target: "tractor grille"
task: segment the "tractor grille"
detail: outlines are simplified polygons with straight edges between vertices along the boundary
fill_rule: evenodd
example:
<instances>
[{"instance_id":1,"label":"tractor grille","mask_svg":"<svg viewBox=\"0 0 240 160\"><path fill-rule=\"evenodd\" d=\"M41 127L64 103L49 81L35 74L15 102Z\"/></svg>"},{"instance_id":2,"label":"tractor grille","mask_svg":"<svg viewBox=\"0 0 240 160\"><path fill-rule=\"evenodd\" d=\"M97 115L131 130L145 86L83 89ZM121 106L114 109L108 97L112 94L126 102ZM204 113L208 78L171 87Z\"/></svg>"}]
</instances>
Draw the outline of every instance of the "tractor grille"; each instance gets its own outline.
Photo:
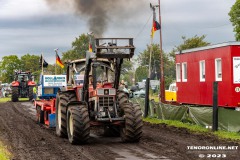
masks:
<instances>
[{"instance_id":1,"label":"tractor grille","mask_svg":"<svg viewBox=\"0 0 240 160\"><path fill-rule=\"evenodd\" d=\"M114 106L114 97L99 97L99 106L101 107L105 107Z\"/></svg>"}]
</instances>

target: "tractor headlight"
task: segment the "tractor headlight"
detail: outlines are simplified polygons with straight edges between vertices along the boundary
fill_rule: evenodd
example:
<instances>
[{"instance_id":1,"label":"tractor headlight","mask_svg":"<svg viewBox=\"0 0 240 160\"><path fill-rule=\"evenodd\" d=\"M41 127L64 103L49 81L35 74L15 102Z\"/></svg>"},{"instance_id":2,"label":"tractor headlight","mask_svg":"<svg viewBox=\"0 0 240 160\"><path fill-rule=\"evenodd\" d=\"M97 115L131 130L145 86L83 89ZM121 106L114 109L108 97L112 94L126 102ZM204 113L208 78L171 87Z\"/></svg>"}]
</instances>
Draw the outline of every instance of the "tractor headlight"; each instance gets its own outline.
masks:
<instances>
[{"instance_id":1,"label":"tractor headlight","mask_svg":"<svg viewBox=\"0 0 240 160\"><path fill-rule=\"evenodd\" d=\"M101 95L99 96L104 95L116 95L116 89L112 88L108 89L110 88L99 88L101 89L97 89L97 95Z\"/></svg>"},{"instance_id":2,"label":"tractor headlight","mask_svg":"<svg viewBox=\"0 0 240 160\"><path fill-rule=\"evenodd\" d=\"M104 107L99 107L99 112L103 112L104 111Z\"/></svg>"},{"instance_id":3,"label":"tractor headlight","mask_svg":"<svg viewBox=\"0 0 240 160\"><path fill-rule=\"evenodd\" d=\"M115 109L111 106L108 107L109 112L113 112L114 110Z\"/></svg>"},{"instance_id":4,"label":"tractor headlight","mask_svg":"<svg viewBox=\"0 0 240 160\"><path fill-rule=\"evenodd\" d=\"M116 89L109 89L109 95L116 95Z\"/></svg>"},{"instance_id":5,"label":"tractor headlight","mask_svg":"<svg viewBox=\"0 0 240 160\"><path fill-rule=\"evenodd\" d=\"M104 95L104 89L97 89L97 95Z\"/></svg>"},{"instance_id":6,"label":"tractor headlight","mask_svg":"<svg viewBox=\"0 0 240 160\"><path fill-rule=\"evenodd\" d=\"M101 117L105 117L106 116L106 112L100 112Z\"/></svg>"}]
</instances>

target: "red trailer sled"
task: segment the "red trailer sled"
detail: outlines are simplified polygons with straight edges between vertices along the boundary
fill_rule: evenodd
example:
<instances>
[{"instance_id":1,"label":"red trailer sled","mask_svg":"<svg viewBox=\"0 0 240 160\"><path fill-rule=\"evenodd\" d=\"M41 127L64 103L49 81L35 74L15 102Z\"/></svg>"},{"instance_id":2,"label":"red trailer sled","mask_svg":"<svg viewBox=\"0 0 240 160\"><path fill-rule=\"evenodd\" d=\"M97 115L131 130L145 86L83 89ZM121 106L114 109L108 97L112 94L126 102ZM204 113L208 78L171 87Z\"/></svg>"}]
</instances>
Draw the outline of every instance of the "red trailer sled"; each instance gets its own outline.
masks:
<instances>
[{"instance_id":1,"label":"red trailer sled","mask_svg":"<svg viewBox=\"0 0 240 160\"><path fill-rule=\"evenodd\" d=\"M66 87L66 76L64 75L42 75L40 80L40 84L38 87L38 96L40 100L36 100L34 101L34 105L36 109L36 113L37 121L40 123L45 125L49 127L54 127L56 126L55 113L56 107L55 105L57 92L63 88Z\"/></svg>"}]
</instances>

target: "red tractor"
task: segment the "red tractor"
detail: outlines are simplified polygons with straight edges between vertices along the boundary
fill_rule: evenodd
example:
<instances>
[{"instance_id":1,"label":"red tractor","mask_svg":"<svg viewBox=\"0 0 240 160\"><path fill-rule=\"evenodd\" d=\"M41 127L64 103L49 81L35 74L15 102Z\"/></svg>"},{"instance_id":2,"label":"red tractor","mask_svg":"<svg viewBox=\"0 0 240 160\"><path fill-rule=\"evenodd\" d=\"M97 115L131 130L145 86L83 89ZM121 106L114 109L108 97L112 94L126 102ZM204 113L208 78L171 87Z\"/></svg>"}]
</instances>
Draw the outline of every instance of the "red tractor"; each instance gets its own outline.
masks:
<instances>
[{"instance_id":1,"label":"red tractor","mask_svg":"<svg viewBox=\"0 0 240 160\"><path fill-rule=\"evenodd\" d=\"M14 80L11 85L12 89L12 101L14 102L18 101L18 98L29 98L29 100L32 100L33 98L33 87L36 85L35 82L32 81L32 76L31 72L27 72L17 71L14 75Z\"/></svg>"},{"instance_id":2,"label":"red tractor","mask_svg":"<svg viewBox=\"0 0 240 160\"><path fill-rule=\"evenodd\" d=\"M140 140L142 132L142 112L139 104L137 104L130 102L128 94L119 88L119 81L121 72L121 68L124 58L130 59L134 54L135 47L133 45L133 38L95 38L94 49L93 47L94 52L86 52L86 59L75 60L68 64L67 73L67 85L66 89L59 92L56 97L56 134L61 137L68 137L71 144L79 144L86 143L90 135L90 128L94 126L102 126L106 135L117 136L121 136L123 142L137 142ZM85 77L81 80L76 81L76 76Z\"/></svg>"}]
</instances>

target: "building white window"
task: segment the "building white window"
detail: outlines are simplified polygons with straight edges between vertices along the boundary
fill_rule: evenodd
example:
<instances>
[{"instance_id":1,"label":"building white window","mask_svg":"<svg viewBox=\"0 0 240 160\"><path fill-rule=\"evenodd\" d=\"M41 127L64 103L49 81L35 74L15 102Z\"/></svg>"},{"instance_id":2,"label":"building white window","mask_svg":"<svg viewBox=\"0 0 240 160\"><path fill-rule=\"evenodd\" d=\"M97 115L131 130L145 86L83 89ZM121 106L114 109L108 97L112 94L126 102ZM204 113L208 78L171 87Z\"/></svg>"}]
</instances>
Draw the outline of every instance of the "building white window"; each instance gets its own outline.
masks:
<instances>
[{"instance_id":1,"label":"building white window","mask_svg":"<svg viewBox=\"0 0 240 160\"><path fill-rule=\"evenodd\" d=\"M199 62L200 74L200 82L205 82L205 60L203 60Z\"/></svg>"},{"instance_id":2,"label":"building white window","mask_svg":"<svg viewBox=\"0 0 240 160\"><path fill-rule=\"evenodd\" d=\"M180 63L177 63L176 66L176 80L177 82L181 82L181 68Z\"/></svg>"},{"instance_id":3,"label":"building white window","mask_svg":"<svg viewBox=\"0 0 240 160\"><path fill-rule=\"evenodd\" d=\"M187 82L187 63L185 62L183 63L182 64L182 80L183 82Z\"/></svg>"},{"instance_id":4,"label":"building white window","mask_svg":"<svg viewBox=\"0 0 240 160\"><path fill-rule=\"evenodd\" d=\"M218 81L222 81L222 62L221 58L217 58L216 60L215 58L215 80Z\"/></svg>"}]
</instances>

